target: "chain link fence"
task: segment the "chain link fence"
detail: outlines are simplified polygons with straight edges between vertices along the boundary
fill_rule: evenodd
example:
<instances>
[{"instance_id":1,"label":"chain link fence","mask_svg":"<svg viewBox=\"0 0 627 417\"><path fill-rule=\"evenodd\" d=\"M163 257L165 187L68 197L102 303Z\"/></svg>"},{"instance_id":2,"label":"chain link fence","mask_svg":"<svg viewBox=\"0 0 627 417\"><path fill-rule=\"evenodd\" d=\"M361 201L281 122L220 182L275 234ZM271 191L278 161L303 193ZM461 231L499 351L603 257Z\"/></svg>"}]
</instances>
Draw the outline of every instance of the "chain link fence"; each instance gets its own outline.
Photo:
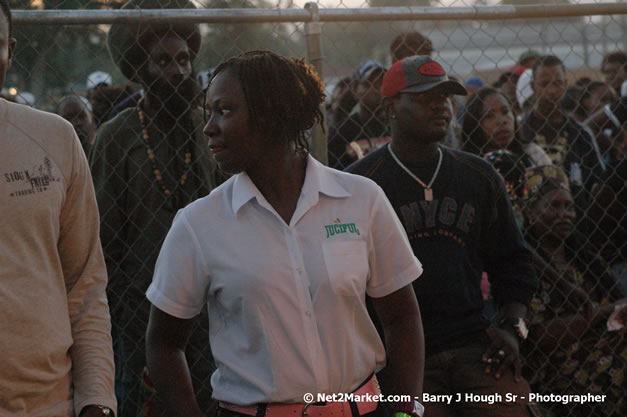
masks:
<instances>
[{"instance_id":1,"label":"chain link fence","mask_svg":"<svg viewBox=\"0 0 627 417\"><path fill-rule=\"evenodd\" d=\"M576 394L597 393L609 396L605 402L575 407L555 402L542 404L546 416L627 416L624 394L625 361L627 354L623 330L609 332L606 324L612 302L625 296L625 105L616 78L626 79L627 3L559 3L546 5L403 1L339 2L335 4L198 1L195 10L183 10L184 2L168 2L173 9L120 9L118 1L11 1L14 12L14 35L19 41L2 96L70 118L89 156L102 220L101 235L110 278L109 291L117 366L116 391L121 401L120 416L166 415L144 369L144 336L150 307L144 296L161 245L177 210L225 180L211 161L203 135L202 93L216 65L229 57L254 49L269 49L284 55L307 58L324 78L328 95L325 126L312 130L311 153L339 170L387 143L391 134L379 93L383 72L392 64L394 51L402 55L405 50L429 54L471 91L481 89L470 98L451 97L452 121L446 144L487 157L505 178L519 223L536 252L535 264L542 281L529 313L531 337L522 347L527 376L535 392ZM554 131L532 116L535 96L529 85L530 59L553 54L562 61L569 88L562 82L563 98L556 103L576 121ZM201 314L187 353L201 407L211 410L209 377L213 369L207 344L207 319ZM528 169L551 162L562 168L570 184L570 194L560 200L551 192L534 198L542 181L561 179L559 172L544 168ZM159 33L165 27L178 29L189 49L159 43ZM588 328L568 327L564 321L585 315ZM106 39L114 33L122 33L109 48L119 51L112 61ZM494 312L488 286L484 288L487 315ZM560 319L564 319L560 332L540 335ZM551 251L556 241L566 241L565 251ZM543 89L561 82L555 73ZM174 65L181 74L171 76L168 69Z\"/></svg>"}]
</instances>

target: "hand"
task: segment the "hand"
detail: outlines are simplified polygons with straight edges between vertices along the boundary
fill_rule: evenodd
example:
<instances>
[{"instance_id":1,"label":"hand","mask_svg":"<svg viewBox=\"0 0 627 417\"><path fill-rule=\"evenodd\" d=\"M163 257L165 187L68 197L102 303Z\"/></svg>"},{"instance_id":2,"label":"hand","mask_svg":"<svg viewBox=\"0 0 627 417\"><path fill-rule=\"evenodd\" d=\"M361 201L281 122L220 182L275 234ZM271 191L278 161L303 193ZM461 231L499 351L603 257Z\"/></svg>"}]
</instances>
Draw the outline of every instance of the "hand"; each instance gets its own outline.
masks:
<instances>
[{"instance_id":1,"label":"hand","mask_svg":"<svg viewBox=\"0 0 627 417\"><path fill-rule=\"evenodd\" d=\"M598 305L594 307L592 315L588 319L589 327L593 328L600 324L608 320L609 316L613 313L614 309L614 304L604 304L602 305Z\"/></svg>"},{"instance_id":2,"label":"hand","mask_svg":"<svg viewBox=\"0 0 627 417\"><path fill-rule=\"evenodd\" d=\"M103 417L103 411L99 408L93 405L90 405L86 406L81 410L80 417Z\"/></svg>"},{"instance_id":3,"label":"hand","mask_svg":"<svg viewBox=\"0 0 627 417\"><path fill-rule=\"evenodd\" d=\"M612 308L610 315L617 311L616 320L623 326L627 326L627 299L623 298L623 299L617 301L611 304Z\"/></svg>"},{"instance_id":4,"label":"hand","mask_svg":"<svg viewBox=\"0 0 627 417\"><path fill-rule=\"evenodd\" d=\"M519 357L519 348L517 336L505 330L491 326L485 330L492 343L482 357L482 361L488 364L485 369L485 374L490 374L494 370L494 378L499 379L506 370L508 366L512 366L515 382L521 381L521 367Z\"/></svg>"}]
</instances>

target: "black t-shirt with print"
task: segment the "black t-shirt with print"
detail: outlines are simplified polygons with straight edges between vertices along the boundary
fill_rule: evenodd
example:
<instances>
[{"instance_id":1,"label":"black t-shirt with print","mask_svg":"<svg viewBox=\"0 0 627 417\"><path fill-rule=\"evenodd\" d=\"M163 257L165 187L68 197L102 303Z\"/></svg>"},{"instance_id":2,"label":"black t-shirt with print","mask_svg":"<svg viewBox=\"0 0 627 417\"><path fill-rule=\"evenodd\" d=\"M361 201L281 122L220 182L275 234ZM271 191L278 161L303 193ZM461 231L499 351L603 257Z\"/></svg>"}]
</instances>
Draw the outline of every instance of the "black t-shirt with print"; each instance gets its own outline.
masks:
<instances>
[{"instance_id":1,"label":"black t-shirt with print","mask_svg":"<svg viewBox=\"0 0 627 417\"><path fill-rule=\"evenodd\" d=\"M424 329L427 355L483 340L489 323L483 315L483 301L480 287L482 272L487 271L495 298L500 305L516 301L528 305L536 286L536 279L531 264L531 256L516 223L506 189L499 175L488 162L474 155L441 146L443 157L440 171L433 185L433 202L425 201L424 188L406 173L391 157L388 146L384 146L347 168L347 172L369 177L382 187L405 228L414 253L423 265L424 273L413 283L421 311ZM427 163L425 167L409 167L424 183L430 181L438 160Z\"/></svg>"}]
</instances>

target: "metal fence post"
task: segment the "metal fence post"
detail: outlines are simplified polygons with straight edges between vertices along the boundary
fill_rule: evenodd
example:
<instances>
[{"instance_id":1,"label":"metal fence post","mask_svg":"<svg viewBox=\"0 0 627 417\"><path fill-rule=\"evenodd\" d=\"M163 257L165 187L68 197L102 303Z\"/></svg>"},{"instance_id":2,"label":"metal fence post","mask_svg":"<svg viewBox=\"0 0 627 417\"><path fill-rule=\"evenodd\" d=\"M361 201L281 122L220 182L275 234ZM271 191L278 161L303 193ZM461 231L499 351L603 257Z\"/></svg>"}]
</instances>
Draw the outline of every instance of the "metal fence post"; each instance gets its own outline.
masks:
<instances>
[{"instance_id":1,"label":"metal fence post","mask_svg":"<svg viewBox=\"0 0 627 417\"><path fill-rule=\"evenodd\" d=\"M314 67L321 79L323 76L323 62L321 36L321 28L319 11L317 3L311 2L305 4L305 9L309 11L311 15L311 21L305 23L306 45L308 61ZM311 154L318 160L326 165L328 162L327 139L322 125L317 124L312 128L311 137ZM322 111L325 116L325 107L322 103Z\"/></svg>"}]
</instances>

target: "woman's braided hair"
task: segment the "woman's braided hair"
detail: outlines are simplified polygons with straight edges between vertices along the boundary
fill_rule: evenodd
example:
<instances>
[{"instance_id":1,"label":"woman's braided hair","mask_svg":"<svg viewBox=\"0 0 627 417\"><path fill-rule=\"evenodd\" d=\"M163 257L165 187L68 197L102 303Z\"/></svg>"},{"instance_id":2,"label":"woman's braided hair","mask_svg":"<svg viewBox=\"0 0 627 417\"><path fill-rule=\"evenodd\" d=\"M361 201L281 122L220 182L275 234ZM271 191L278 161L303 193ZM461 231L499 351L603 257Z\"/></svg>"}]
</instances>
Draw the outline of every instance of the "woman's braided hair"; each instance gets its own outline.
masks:
<instances>
[{"instance_id":1,"label":"woman's braided hair","mask_svg":"<svg viewBox=\"0 0 627 417\"><path fill-rule=\"evenodd\" d=\"M219 64L212 75L212 79L225 70L232 71L239 79L247 104L251 127L263 132L264 136L272 139L294 141L298 149L308 152L309 146L305 133L317 123L323 124L323 116L321 106L325 98L323 84L313 68L302 59L284 57L270 51L250 51Z\"/></svg>"}]
</instances>

